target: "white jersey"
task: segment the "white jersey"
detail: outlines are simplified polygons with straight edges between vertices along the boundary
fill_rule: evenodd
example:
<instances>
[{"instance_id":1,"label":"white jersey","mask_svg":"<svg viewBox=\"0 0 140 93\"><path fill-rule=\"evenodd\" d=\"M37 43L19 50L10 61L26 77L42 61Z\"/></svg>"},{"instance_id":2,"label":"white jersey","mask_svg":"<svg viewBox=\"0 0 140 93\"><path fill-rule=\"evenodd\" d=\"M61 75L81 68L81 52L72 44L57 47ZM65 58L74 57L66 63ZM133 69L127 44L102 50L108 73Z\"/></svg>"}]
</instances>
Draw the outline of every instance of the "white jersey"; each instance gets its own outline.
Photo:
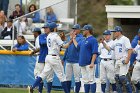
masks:
<instances>
[{"instance_id":1,"label":"white jersey","mask_svg":"<svg viewBox=\"0 0 140 93\"><path fill-rule=\"evenodd\" d=\"M123 36L122 35L119 39L115 39L114 42L115 43L111 46L111 50L112 48L114 50L115 58L115 59L119 59L125 57L129 56L128 55L128 49L131 49L131 46L130 41L127 37Z\"/></svg>"},{"instance_id":2,"label":"white jersey","mask_svg":"<svg viewBox=\"0 0 140 93\"><path fill-rule=\"evenodd\" d=\"M35 42L35 49L41 48L40 47L39 40L39 36L37 36ZM35 54L39 54L39 52L38 52Z\"/></svg>"},{"instance_id":3,"label":"white jersey","mask_svg":"<svg viewBox=\"0 0 140 93\"><path fill-rule=\"evenodd\" d=\"M114 59L114 51L113 50L109 51L106 49L105 48L102 43L100 43L98 49L98 50L100 54L100 58L105 58ZM115 41L111 40L108 42L104 42L110 47L115 43L113 42Z\"/></svg>"},{"instance_id":4,"label":"white jersey","mask_svg":"<svg viewBox=\"0 0 140 93\"><path fill-rule=\"evenodd\" d=\"M48 51L48 55L59 55L60 49L60 48L63 44L64 43L61 39L59 35L55 32L51 32L47 37L47 43Z\"/></svg>"},{"instance_id":5,"label":"white jersey","mask_svg":"<svg viewBox=\"0 0 140 93\"><path fill-rule=\"evenodd\" d=\"M38 48L40 48L39 40L39 36L38 35L35 41L35 46L36 50Z\"/></svg>"},{"instance_id":6,"label":"white jersey","mask_svg":"<svg viewBox=\"0 0 140 93\"><path fill-rule=\"evenodd\" d=\"M136 59L139 60L140 60L140 45L137 45L134 49L134 50L137 54L137 55Z\"/></svg>"}]
</instances>

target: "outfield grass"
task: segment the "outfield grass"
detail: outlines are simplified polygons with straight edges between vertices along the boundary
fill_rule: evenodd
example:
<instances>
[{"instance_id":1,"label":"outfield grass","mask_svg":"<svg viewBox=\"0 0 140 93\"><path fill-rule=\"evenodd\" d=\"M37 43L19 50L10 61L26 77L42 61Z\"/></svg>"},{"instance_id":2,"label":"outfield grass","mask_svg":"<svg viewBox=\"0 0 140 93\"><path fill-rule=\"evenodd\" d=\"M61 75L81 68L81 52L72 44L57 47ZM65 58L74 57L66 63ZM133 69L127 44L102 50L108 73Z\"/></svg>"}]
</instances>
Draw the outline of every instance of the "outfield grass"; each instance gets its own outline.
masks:
<instances>
[{"instance_id":1,"label":"outfield grass","mask_svg":"<svg viewBox=\"0 0 140 93\"><path fill-rule=\"evenodd\" d=\"M20 88L15 88L17 89L13 88L0 88L0 93L28 93L28 89ZM54 91L53 89L52 93L65 93L62 91ZM43 93L46 93L46 90L43 90ZM34 93L38 93L36 90Z\"/></svg>"}]
</instances>

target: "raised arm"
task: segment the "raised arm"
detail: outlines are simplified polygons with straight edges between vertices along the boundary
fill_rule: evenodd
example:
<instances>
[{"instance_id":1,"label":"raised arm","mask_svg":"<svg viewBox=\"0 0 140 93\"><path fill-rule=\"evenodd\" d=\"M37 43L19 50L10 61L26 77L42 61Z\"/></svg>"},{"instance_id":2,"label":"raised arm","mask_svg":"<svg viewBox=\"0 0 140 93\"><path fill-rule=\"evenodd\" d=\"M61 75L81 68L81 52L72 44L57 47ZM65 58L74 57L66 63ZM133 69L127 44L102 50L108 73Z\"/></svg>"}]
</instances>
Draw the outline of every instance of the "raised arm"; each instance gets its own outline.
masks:
<instances>
[{"instance_id":1,"label":"raised arm","mask_svg":"<svg viewBox=\"0 0 140 93\"><path fill-rule=\"evenodd\" d=\"M104 41L104 39L102 37L100 40L100 44L101 42L106 50L107 49L109 51L112 49L108 46L107 45Z\"/></svg>"}]
</instances>

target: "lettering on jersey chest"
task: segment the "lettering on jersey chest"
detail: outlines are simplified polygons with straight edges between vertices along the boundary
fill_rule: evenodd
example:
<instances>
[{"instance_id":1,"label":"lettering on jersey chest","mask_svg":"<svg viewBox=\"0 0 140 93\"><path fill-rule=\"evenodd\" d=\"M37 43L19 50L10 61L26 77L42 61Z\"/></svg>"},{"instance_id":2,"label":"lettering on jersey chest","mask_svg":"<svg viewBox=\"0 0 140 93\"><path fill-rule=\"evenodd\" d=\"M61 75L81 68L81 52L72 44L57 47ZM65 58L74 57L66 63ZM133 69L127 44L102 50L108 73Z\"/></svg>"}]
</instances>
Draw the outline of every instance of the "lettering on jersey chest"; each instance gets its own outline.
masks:
<instances>
[{"instance_id":1,"label":"lettering on jersey chest","mask_svg":"<svg viewBox=\"0 0 140 93\"><path fill-rule=\"evenodd\" d=\"M122 53L123 49L122 51L123 47L123 44L121 43L117 43L115 44L116 50L120 53Z\"/></svg>"},{"instance_id":2,"label":"lettering on jersey chest","mask_svg":"<svg viewBox=\"0 0 140 93\"><path fill-rule=\"evenodd\" d=\"M122 44L120 43L116 43L116 45L114 46L122 47Z\"/></svg>"}]
</instances>

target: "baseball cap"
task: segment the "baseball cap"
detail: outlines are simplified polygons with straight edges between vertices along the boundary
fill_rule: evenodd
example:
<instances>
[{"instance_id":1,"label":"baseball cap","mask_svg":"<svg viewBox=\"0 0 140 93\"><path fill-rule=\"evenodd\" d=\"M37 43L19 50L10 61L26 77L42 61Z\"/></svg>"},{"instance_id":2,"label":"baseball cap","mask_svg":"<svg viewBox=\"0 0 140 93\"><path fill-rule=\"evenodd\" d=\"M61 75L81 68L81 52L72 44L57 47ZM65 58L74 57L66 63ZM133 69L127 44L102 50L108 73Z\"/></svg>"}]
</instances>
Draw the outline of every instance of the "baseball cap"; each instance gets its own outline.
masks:
<instances>
[{"instance_id":1,"label":"baseball cap","mask_svg":"<svg viewBox=\"0 0 140 93\"><path fill-rule=\"evenodd\" d=\"M81 28L79 24L75 24L72 28L73 29L80 29Z\"/></svg>"},{"instance_id":2,"label":"baseball cap","mask_svg":"<svg viewBox=\"0 0 140 93\"><path fill-rule=\"evenodd\" d=\"M49 23L50 25L50 29L53 29L57 27L58 25L54 22Z\"/></svg>"},{"instance_id":3,"label":"baseball cap","mask_svg":"<svg viewBox=\"0 0 140 93\"><path fill-rule=\"evenodd\" d=\"M116 26L115 25L114 30L110 31L113 32L122 32L122 28L120 26Z\"/></svg>"},{"instance_id":4,"label":"baseball cap","mask_svg":"<svg viewBox=\"0 0 140 93\"><path fill-rule=\"evenodd\" d=\"M84 27L80 30L93 30L93 29L92 25L91 25L87 24L89 25L84 25Z\"/></svg>"},{"instance_id":5,"label":"baseball cap","mask_svg":"<svg viewBox=\"0 0 140 93\"><path fill-rule=\"evenodd\" d=\"M37 28L34 28L33 32L40 32L41 30L42 29L35 27Z\"/></svg>"},{"instance_id":6,"label":"baseball cap","mask_svg":"<svg viewBox=\"0 0 140 93\"><path fill-rule=\"evenodd\" d=\"M41 28L49 28L51 26L49 25L51 24L47 23Z\"/></svg>"},{"instance_id":7,"label":"baseball cap","mask_svg":"<svg viewBox=\"0 0 140 93\"><path fill-rule=\"evenodd\" d=\"M109 30L105 30L103 33L103 35L111 35L111 31Z\"/></svg>"}]
</instances>

